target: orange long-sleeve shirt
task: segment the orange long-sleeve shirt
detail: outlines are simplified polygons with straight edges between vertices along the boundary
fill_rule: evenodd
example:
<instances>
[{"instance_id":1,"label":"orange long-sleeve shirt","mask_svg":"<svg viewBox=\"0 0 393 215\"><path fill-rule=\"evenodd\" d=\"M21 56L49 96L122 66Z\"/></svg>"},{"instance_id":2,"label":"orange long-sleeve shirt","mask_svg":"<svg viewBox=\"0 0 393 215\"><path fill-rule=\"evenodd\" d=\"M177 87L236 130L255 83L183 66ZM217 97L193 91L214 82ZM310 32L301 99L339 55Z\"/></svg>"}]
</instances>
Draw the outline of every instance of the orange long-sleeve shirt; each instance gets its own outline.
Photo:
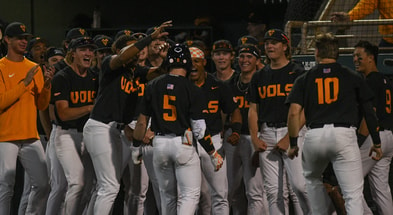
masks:
<instances>
[{"instance_id":1,"label":"orange long-sleeve shirt","mask_svg":"<svg viewBox=\"0 0 393 215\"><path fill-rule=\"evenodd\" d=\"M44 110L48 106L50 98L50 89L44 88L44 81L43 74L40 68L38 72L35 75L32 82L27 86L24 85L23 81L28 71L37 64L25 58L22 62L12 62L5 57L0 60L0 142L20 140L31 139L40 139L37 130L37 108L40 110Z\"/></svg>"},{"instance_id":2,"label":"orange long-sleeve shirt","mask_svg":"<svg viewBox=\"0 0 393 215\"><path fill-rule=\"evenodd\" d=\"M352 10L348 12L351 21L361 19L370 14L376 9L378 9L380 15L379 19L393 19L393 1L391 0L360 0ZM381 35L393 34L393 25L380 25L379 27L379 31ZM393 43L393 38L391 37L384 37L385 40L390 43Z\"/></svg>"}]
</instances>

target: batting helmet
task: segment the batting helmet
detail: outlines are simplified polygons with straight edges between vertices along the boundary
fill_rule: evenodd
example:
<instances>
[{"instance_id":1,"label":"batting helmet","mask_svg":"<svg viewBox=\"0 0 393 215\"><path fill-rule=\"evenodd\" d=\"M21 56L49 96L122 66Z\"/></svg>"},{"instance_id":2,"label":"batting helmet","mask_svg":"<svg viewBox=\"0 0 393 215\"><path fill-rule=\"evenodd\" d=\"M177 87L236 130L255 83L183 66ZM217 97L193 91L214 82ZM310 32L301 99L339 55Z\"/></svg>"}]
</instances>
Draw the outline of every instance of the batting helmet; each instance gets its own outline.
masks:
<instances>
[{"instance_id":1,"label":"batting helmet","mask_svg":"<svg viewBox=\"0 0 393 215\"><path fill-rule=\"evenodd\" d=\"M168 68L183 68L187 70L187 75L191 70L192 66L192 62L191 55L189 49L186 45L182 44L175 44L169 48L167 55L167 64Z\"/></svg>"}]
</instances>

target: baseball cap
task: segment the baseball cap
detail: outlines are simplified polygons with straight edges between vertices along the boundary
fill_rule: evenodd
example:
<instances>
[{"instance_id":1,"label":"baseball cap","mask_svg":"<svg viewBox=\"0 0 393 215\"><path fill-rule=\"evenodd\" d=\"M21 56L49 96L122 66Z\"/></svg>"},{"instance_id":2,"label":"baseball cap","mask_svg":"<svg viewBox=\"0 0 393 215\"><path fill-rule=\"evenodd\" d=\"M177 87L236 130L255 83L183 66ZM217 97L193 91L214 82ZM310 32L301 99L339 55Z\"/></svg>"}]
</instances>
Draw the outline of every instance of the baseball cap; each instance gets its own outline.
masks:
<instances>
[{"instance_id":1,"label":"baseball cap","mask_svg":"<svg viewBox=\"0 0 393 215\"><path fill-rule=\"evenodd\" d=\"M238 47L245 44L250 44L258 46L257 45L259 44L258 40L254 37L250 35L246 35L241 37L238 39L237 47L238 45Z\"/></svg>"},{"instance_id":2,"label":"baseball cap","mask_svg":"<svg viewBox=\"0 0 393 215\"><path fill-rule=\"evenodd\" d=\"M233 48L231 42L227 40L219 40L215 41L212 48L212 52L223 51L232 52L233 50Z\"/></svg>"},{"instance_id":3,"label":"baseball cap","mask_svg":"<svg viewBox=\"0 0 393 215\"><path fill-rule=\"evenodd\" d=\"M264 36L264 41L270 39L285 43L289 43L289 41L288 37L282 30L278 29L271 29L267 31Z\"/></svg>"},{"instance_id":4,"label":"baseball cap","mask_svg":"<svg viewBox=\"0 0 393 215\"><path fill-rule=\"evenodd\" d=\"M46 55L46 59L45 59L46 61L50 58L54 56L62 56L64 57L65 55L63 50L59 48L53 47L49 47L51 48L47 49Z\"/></svg>"},{"instance_id":5,"label":"baseball cap","mask_svg":"<svg viewBox=\"0 0 393 215\"><path fill-rule=\"evenodd\" d=\"M82 28L76 27L78 28L73 28L68 31L66 35L66 40L69 41L70 41L77 38L82 37L88 36L88 35L85 29L83 28Z\"/></svg>"},{"instance_id":6,"label":"baseball cap","mask_svg":"<svg viewBox=\"0 0 393 215\"><path fill-rule=\"evenodd\" d=\"M134 33L130 36L132 36L138 39L138 40L143 38L147 36L145 33L139 32L135 32L137 33Z\"/></svg>"},{"instance_id":7,"label":"baseball cap","mask_svg":"<svg viewBox=\"0 0 393 215\"><path fill-rule=\"evenodd\" d=\"M131 36L134 32L128 29L124 29L119 31L118 31L115 36L114 39L115 40L117 40L120 36L125 35Z\"/></svg>"},{"instance_id":8,"label":"baseball cap","mask_svg":"<svg viewBox=\"0 0 393 215\"><path fill-rule=\"evenodd\" d=\"M84 47L91 47L96 50L97 46L94 42L90 37L78 37L80 38L73 39L70 44L69 47L69 49L74 49Z\"/></svg>"},{"instance_id":9,"label":"baseball cap","mask_svg":"<svg viewBox=\"0 0 393 215\"><path fill-rule=\"evenodd\" d=\"M190 52L191 56L191 58L200 58L204 59L205 57L204 52L200 49L196 47L189 47Z\"/></svg>"},{"instance_id":10,"label":"baseball cap","mask_svg":"<svg viewBox=\"0 0 393 215\"><path fill-rule=\"evenodd\" d=\"M111 47L113 43L113 39L111 37L104 35L103 35L99 37L95 39L94 38L94 42L97 47L95 50L97 51L100 50L111 49Z\"/></svg>"},{"instance_id":11,"label":"baseball cap","mask_svg":"<svg viewBox=\"0 0 393 215\"><path fill-rule=\"evenodd\" d=\"M45 43L43 44L47 45L47 41L44 39L40 37L36 37L32 38L31 40L29 40L26 50L29 52L36 44L41 43Z\"/></svg>"},{"instance_id":12,"label":"baseball cap","mask_svg":"<svg viewBox=\"0 0 393 215\"><path fill-rule=\"evenodd\" d=\"M23 23L19 22L13 22L9 24L8 24L5 30L5 35L10 37L23 36L31 36L33 35L27 32L27 28Z\"/></svg>"},{"instance_id":13,"label":"baseball cap","mask_svg":"<svg viewBox=\"0 0 393 215\"><path fill-rule=\"evenodd\" d=\"M260 56L260 52L258 48L254 45L250 44L247 44L240 46L239 50L239 54L242 53L249 53L253 55L257 58L261 57Z\"/></svg>"}]
</instances>

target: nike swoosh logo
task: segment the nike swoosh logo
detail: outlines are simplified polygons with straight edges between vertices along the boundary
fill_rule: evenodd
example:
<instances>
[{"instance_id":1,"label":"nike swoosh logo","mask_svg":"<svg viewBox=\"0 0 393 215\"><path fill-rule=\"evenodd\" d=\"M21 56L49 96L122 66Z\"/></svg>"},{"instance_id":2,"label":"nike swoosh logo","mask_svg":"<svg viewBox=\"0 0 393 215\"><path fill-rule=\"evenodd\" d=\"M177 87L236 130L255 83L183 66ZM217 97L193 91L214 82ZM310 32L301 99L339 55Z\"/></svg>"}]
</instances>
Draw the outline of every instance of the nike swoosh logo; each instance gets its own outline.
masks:
<instances>
[{"instance_id":1,"label":"nike swoosh logo","mask_svg":"<svg viewBox=\"0 0 393 215\"><path fill-rule=\"evenodd\" d=\"M218 86L214 87L211 87L212 90L214 90L218 88Z\"/></svg>"},{"instance_id":2,"label":"nike swoosh logo","mask_svg":"<svg viewBox=\"0 0 393 215\"><path fill-rule=\"evenodd\" d=\"M296 72L293 71L291 72L287 73L289 74L294 74Z\"/></svg>"},{"instance_id":3,"label":"nike swoosh logo","mask_svg":"<svg viewBox=\"0 0 393 215\"><path fill-rule=\"evenodd\" d=\"M16 74L14 73L12 74L7 75L10 77L10 78L14 76Z\"/></svg>"},{"instance_id":4,"label":"nike swoosh logo","mask_svg":"<svg viewBox=\"0 0 393 215\"><path fill-rule=\"evenodd\" d=\"M59 91L58 93L54 93L54 96L57 96L61 94Z\"/></svg>"}]
</instances>

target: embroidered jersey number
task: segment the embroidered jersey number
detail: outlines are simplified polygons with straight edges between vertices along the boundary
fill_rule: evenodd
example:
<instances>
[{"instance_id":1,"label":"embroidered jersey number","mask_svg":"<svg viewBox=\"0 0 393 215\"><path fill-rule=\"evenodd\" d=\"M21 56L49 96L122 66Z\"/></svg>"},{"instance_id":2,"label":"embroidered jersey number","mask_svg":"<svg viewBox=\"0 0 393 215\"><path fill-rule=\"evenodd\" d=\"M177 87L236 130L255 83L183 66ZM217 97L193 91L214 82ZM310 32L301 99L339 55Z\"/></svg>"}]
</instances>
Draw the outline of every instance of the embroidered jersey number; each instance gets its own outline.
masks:
<instances>
[{"instance_id":1,"label":"embroidered jersey number","mask_svg":"<svg viewBox=\"0 0 393 215\"><path fill-rule=\"evenodd\" d=\"M164 95L163 105L163 109L168 111L170 113L163 113L163 119L166 121L176 121L177 117L176 106L175 106L169 103L173 103L171 102L176 101L176 96L166 95Z\"/></svg>"},{"instance_id":2,"label":"embroidered jersey number","mask_svg":"<svg viewBox=\"0 0 393 215\"><path fill-rule=\"evenodd\" d=\"M338 97L339 89L339 82L338 78L334 77L330 77L332 78L324 78L326 79L318 78L314 81L317 85L318 95L318 104L330 104L333 102L337 101Z\"/></svg>"}]
</instances>

